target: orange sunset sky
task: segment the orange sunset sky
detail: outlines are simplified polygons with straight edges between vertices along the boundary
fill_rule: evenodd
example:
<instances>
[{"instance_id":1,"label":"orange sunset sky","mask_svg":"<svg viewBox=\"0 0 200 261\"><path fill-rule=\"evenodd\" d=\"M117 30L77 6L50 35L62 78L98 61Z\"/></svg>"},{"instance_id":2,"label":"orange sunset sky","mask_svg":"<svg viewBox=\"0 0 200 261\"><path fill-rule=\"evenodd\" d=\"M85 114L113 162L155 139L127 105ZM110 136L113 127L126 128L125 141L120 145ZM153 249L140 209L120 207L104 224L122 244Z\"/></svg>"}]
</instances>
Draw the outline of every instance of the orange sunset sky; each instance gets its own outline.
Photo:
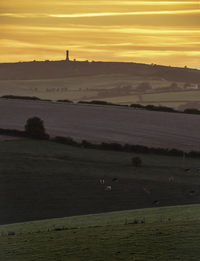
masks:
<instances>
[{"instance_id":1,"label":"orange sunset sky","mask_svg":"<svg viewBox=\"0 0 200 261\"><path fill-rule=\"evenodd\" d=\"M39 60L58 60L65 59L65 50L69 48L71 59L86 60L117 61L127 61L162 64L176 66L186 66L200 68L200 1L125 1L101 0L97 1L93 0L86 1L80 0L0 0L0 62L9 62Z\"/></svg>"}]
</instances>

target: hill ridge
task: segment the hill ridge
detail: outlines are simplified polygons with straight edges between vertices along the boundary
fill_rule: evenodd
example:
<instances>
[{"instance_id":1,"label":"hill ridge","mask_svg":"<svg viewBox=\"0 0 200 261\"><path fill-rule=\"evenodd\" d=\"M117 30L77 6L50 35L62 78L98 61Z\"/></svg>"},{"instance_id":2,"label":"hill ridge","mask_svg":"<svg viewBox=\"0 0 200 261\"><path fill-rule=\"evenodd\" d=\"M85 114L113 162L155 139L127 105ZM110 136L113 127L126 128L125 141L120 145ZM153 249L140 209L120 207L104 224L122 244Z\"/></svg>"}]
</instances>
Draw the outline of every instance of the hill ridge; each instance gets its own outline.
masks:
<instances>
[{"instance_id":1,"label":"hill ridge","mask_svg":"<svg viewBox=\"0 0 200 261\"><path fill-rule=\"evenodd\" d=\"M82 61L70 61L68 62L64 60L56 61L48 61L32 61L28 62L6 63L0 63L0 80L22 80L45 79L51 79L64 78L76 76L81 76L85 75L88 76L100 74L116 74L123 73L129 75L161 77L171 81L183 81L187 82L200 83L200 70L184 67L174 67L162 65L153 64L149 64L129 62L120 62Z\"/></svg>"}]
</instances>

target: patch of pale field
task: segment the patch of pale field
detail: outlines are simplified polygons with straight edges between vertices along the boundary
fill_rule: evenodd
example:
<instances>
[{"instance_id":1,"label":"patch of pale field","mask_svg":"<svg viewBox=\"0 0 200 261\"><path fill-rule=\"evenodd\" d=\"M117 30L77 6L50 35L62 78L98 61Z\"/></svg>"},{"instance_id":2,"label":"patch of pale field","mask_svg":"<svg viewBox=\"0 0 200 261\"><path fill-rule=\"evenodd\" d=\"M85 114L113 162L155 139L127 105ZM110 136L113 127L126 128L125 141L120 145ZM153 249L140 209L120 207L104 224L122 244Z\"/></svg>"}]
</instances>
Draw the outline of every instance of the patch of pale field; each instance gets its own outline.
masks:
<instances>
[{"instance_id":1,"label":"patch of pale field","mask_svg":"<svg viewBox=\"0 0 200 261\"><path fill-rule=\"evenodd\" d=\"M159 102L155 104L154 102L154 105L160 105L169 107L174 108L178 110L182 110L180 108L180 106L187 104L184 102Z\"/></svg>"},{"instance_id":2,"label":"patch of pale field","mask_svg":"<svg viewBox=\"0 0 200 261\"><path fill-rule=\"evenodd\" d=\"M109 98L101 99L97 99L100 100L101 100L117 104L128 104L139 103L139 99L138 95L130 95L126 96L122 96Z\"/></svg>"},{"instance_id":3,"label":"patch of pale field","mask_svg":"<svg viewBox=\"0 0 200 261\"><path fill-rule=\"evenodd\" d=\"M38 231L43 232L50 230L54 230L55 228L59 228L66 227L71 229L75 227L80 228L92 227L99 226L122 225L126 222L129 223L133 222L135 220L145 220L146 223L152 224L158 222L166 222L173 219L173 222L188 221L195 221L200 220L200 207L197 203L193 205L182 205L166 207L140 209L124 211L118 211L96 214L85 215L60 218L47 219L21 223L17 223L5 225L0 225L0 235L6 235L9 231L13 231L17 234L30 232L33 233Z\"/></svg>"},{"instance_id":4,"label":"patch of pale field","mask_svg":"<svg viewBox=\"0 0 200 261\"><path fill-rule=\"evenodd\" d=\"M171 102L167 101L169 102L162 101L158 101L160 102L148 103L143 103L143 105L152 104L150 105L160 106L164 106L172 108L179 110L181 109L179 108L180 106L185 104L185 102Z\"/></svg>"},{"instance_id":5,"label":"patch of pale field","mask_svg":"<svg viewBox=\"0 0 200 261\"><path fill-rule=\"evenodd\" d=\"M186 102L199 101L200 99L200 91L186 91L184 92L173 92L161 93L149 94L145 94L141 96L143 102L142 102L140 101L140 97L138 95L134 95L115 97L111 98L101 99L113 103L126 104L137 103L144 104L142 103L151 104L158 105L162 105L171 107L176 108Z\"/></svg>"},{"instance_id":6,"label":"patch of pale field","mask_svg":"<svg viewBox=\"0 0 200 261\"><path fill-rule=\"evenodd\" d=\"M68 136L78 140L86 140L97 143L106 142L112 142L136 144L155 147L172 148L182 149L186 151L195 150L200 151L200 138L199 134L200 128L200 121L199 115L192 115L176 113L155 112L140 110L136 110L132 108L109 106L103 106L76 104L57 103L36 101L10 100L0 99L0 107L1 115L0 128L19 129L23 129L27 119L34 116L40 117L44 122L47 132L52 136Z\"/></svg>"},{"instance_id":7,"label":"patch of pale field","mask_svg":"<svg viewBox=\"0 0 200 261\"><path fill-rule=\"evenodd\" d=\"M144 101L157 101L164 102L183 101L187 102L192 101L200 101L200 91L187 91L183 92L174 92L164 93L150 94L146 94L142 96Z\"/></svg>"}]
</instances>

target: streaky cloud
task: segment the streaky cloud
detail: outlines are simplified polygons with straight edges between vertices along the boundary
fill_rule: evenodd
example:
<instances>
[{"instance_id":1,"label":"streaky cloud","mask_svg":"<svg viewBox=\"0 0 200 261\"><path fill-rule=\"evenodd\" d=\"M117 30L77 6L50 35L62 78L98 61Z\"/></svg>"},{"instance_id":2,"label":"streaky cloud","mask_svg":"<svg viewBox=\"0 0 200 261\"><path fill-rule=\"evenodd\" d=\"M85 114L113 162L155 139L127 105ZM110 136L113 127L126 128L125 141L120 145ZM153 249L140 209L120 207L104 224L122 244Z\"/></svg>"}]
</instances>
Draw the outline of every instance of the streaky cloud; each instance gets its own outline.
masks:
<instances>
[{"instance_id":1,"label":"streaky cloud","mask_svg":"<svg viewBox=\"0 0 200 261\"><path fill-rule=\"evenodd\" d=\"M136 6L160 6L179 5L195 5L199 4L199 1L93 1L92 4L93 6L108 5L120 5L125 6L123 5ZM62 5L74 5L72 6L81 5L91 5L91 1L83 1L69 2L67 3L62 1L58 1L57 4Z\"/></svg>"},{"instance_id":2,"label":"streaky cloud","mask_svg":"<svg viewBox=\"0 0 200 261\"><path fill-rule=\"evenodd\" d=\"M148 50L144 50L130 51L123 52L123 51L117 54L121 57L134 57L155 56L166 56L181 55L196 56L200 56L200 51L195 51L189 50L185 51L181 50L180 51L176 50L177 51L168 50L164 52L162 51L149 50L148 48Z\"/></svg>"},{"instance_id":3,"label":"streaky cloud","mask_svg":"<svg viewBox=\"0 0 200 261\"><path fill-rule=\"evenodd\" d=\"M103 33L107 32L108 33L137 34L154 35L168 35L173 34L177 35L181 34L187 35L196 34L200 34L200 29L194 28L183 29L183 28L162 27L158 28L146 27L135 27L113 26L90 26L72 25L69 27L59 27L45 26L47 27L41 26L36 26L16 25L4 25L4 29L5 28L10 31L11 30L20 30L27 31L32 32L30 31L62 32L88 32L95 33L93 32L99 33L103 32Z\"/></svg>"},{"instance_id":4,"label":"streaky cloud","mask_svg":"<svg viewBox=\"0 0 200 261\"><path fill-rule=\"evenodd\" d=\"M20 13L0 13L0 16L18 18L46 18L44 17L49 18L47 17L54 18L83 18L102 17L121 16L129 16L148 15L175 15L194 14L200 14L200 9L190 9L188 10L175 10L155 11L143 11L123 12L112 12L92 13L87 13L67 14L48 14Z\"/></svg>"},{"instance_id":5,"label":"streaky cloud","mask_svg":"<svg viewBox=\"0 0 200 261\"><path fill-rule=\"evenodd\" d=\"M191 14L200 14L200 9L193 9L189 10L178 10L168 11L170 10L162 11L143 11L125 12L113 12L95 13L89 13L71 14L50 14L49 17L60 18L77 18L92 17L96 17L115 16L125 16L144 15L166 15Z\"/></svg>"},{"instance_id":6,"label":"streaky cloud","mask_svg":"<svg viewBox=\"0 0 200 261\"><path fill-rule=\"evenodd\" d=\"M0 17L4 17L19 18L37 18L48 17L48 15L47 14L43 14L27 13L0 13Z\"/></svg>"}]
</instances>

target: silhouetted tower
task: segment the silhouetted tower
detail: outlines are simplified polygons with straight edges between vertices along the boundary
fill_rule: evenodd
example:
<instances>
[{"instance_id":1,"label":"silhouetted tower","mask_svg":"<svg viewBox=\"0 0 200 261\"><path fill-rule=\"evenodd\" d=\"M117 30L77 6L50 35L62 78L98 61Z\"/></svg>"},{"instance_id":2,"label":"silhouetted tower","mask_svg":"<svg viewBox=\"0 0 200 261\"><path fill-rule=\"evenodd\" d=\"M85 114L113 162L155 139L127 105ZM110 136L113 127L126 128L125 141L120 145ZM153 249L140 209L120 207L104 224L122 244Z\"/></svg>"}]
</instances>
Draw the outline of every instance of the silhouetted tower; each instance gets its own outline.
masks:
<instances>
[{"instance_id":1,"label":"silhouetted tower","mask_svg":"<svg viewBox=\"0 0 200 261\"><path fill-rule=\"evenodd\" d=\"M69 62L70 61L69 58L69 50L67 50L66 53L66 61Z\"/></svg>"}]
</instances>

